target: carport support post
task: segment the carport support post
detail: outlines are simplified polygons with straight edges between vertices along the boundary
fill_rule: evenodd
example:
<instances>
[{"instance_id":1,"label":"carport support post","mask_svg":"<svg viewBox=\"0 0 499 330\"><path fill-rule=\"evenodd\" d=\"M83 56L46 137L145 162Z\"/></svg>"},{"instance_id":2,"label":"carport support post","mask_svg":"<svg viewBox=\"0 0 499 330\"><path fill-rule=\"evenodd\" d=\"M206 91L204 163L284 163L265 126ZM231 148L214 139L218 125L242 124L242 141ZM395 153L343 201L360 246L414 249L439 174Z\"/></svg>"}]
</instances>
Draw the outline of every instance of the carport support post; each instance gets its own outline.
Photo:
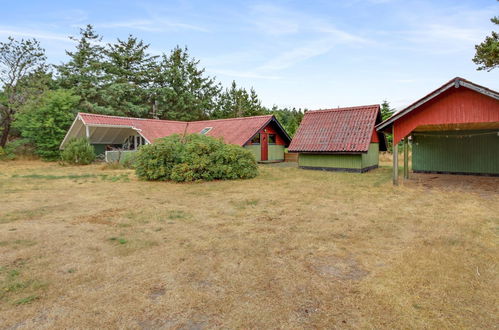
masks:
<instances>
[{"instance_id":1,"label":"carport support post","mask_svg":"<svg viewBox=\"0 0 499 330\"><path fill-rule=\"evenodd\" d=\"M398 144L394 143L393 144L393 183L394 185L398 185Z\"/></svg>"},{"instance_id":2,"label":"carport support post","mask_svg":"<svg viewBox=\"0 0 499 330\"><path fill-rule=\"evenodd\" d=\"M398 143L395 143L395 127L396 126L392 125L392 131L393 143L392 141L393 147L392 145L393 151L393 176L392 174L393 181L393 185L398 185Z\"/></svg>"},{"instance_id":3,"label":"carport support post","mask_svg":"<svg viewBox=\"0 0 499 330\"><path fill-rule=\"evenodd\" d=\"M404 140L404 179L409 179L409 161L408 153L409 155L408 144L408 137L405 137Z\"/></svg>"}]
</instances>

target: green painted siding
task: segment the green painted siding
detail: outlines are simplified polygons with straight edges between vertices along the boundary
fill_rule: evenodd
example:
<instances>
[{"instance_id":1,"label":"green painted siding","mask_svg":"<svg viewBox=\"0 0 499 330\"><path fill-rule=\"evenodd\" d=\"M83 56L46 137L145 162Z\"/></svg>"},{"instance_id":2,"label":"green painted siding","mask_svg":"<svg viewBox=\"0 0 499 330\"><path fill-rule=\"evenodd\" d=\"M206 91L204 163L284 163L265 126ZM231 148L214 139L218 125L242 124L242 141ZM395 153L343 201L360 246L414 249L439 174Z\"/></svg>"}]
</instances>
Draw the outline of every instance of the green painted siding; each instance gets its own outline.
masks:
<instances>
[{"instance_id":1,"label":"green painted siding","mask_svg":"<svg viewBox=\"0 0 499 330\"><path fill-rule=\"evenodd\" d=\"M94 146L95 154L97 155L101 155L105 154L105 150L106 144L92 144L93 148Z\"/></svg>"},{"instance_id":2,"label":"green painted siding","mask_svg":"<svg viewBox=\"0 0 499 330\"><path fill-rule=\"evenodd\" d=\"M299 166L309 167L326 168L358 169L359 171L362 167L362 155L360 154L299 154L298 163Z\"/></svg>"},{"instance_id":3,"label":"green painted siding","mask_svg":"<svg viewBox=\"0 0 499 330\"><path fill-rule=\"evenodd\" d=\"M371 143L369 147L368 153L364 154L362 154L362 168L365 168L375 166L379 164L379 144L377 143Z\"/></svg>"},{"instance_id":4,"label":"green painted siding","mask_svg":"<svg viewBox=\"0 0 499 330\"><path fill-rule=\"evenodd\" d=\"M261 152L260 145L255 144L253 145L246 145L243 147L249 150L254 154L256 161L260 161L261 159Z\"/></svg>"},{"instance_id":5,"label":"green painted siding","mask_svg":"<svg viewBox=\"0 0 499 330\"><path fill-rule=\"evenodd\" d=\"M497 130L483 130L479 131L461 131L439 132L428 132L414 133L413 138L413 151L412 158L413 170L420 171L466 173L499 174L499 138ZM474 134L474 136L470 136L466 134Z\"/></svg>"},{"instance_id":6,"label":"green painted siding","mask_svg":"<svg viewBox=\"0 0 499 330\"><path fill-rule=\"evenodd\" d=\"M268 161L283 161L284 159L284 151L285 147L283 145L279 145L269 144L268 147ZM257 161L261 161L261 149L259 144L254 144L252 145L245 145L244 147L249 150L253 153Z\"/></svg>"},{"instance_id":7,"label":"green painted siding","mask_svg":"<svg viewBox=\"0 0 499 330\"><path fill-rule=\"evenodd\" d=\"M271 161L283 161L284 159L284 149L285 149L283 145L279 145L269 144L268 147L268 160Z\"/></svg>"}]
</instances>

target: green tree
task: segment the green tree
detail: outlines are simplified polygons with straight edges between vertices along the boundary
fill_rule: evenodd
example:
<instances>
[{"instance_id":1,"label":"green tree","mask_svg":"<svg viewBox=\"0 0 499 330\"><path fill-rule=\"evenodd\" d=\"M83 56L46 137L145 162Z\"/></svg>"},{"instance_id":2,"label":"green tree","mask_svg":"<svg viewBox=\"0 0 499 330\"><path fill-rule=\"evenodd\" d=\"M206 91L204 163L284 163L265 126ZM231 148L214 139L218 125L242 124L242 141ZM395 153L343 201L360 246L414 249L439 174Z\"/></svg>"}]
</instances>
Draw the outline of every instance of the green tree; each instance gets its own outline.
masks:
<instances>
[{"instance_id":1,"label":"green tree","mask_svg":"<svg viewBox=\"0 0 499 330\"><path fill-rule=\"evenodd\" d=\"M478 65L477 70L484 70L491 71L499 66L499 32L492 31L491 36L487 36L485 40L480 44L475 46L476 53L473 59L473 62ZM491 19L491 22L499 26L499 17L496 16Z\"/></svg>"},{"instance_id":2,"label":"green tree","mask_svg":"<svg viewBox=\"0 0 499 330\"><path fill-rule=\"evenodd\" d=\"M389 102L387 100L383 100L383 101L381 105L381 113L382 119L383 121L389 118L395 113L395 109L391 107Z\"/></svg>"},{"instance_id":3,"label":"green tree","mask_svg":"<svg viewBox=\"0 0 499 330\"><path fill-rule=\"evenodd\" d=\"M37 154L42 158L46 160L55 160L59 158L59 146L66 133L75 117L75 110L79 100L79 96L72 95L71 91L61 89L53 91L47 91L41 96L39 100L34 100L28 103L17 113L14 125L21 133L21 135L35 145Z\"/></svg>"},{"instance_id":4,"label":"green tree","mask_svg":"<svg viewBox=\"0 0 499 330\"><path fill-rule=\"evenodd\" d=\"M230 88L227 88L220 96L217 108L211 115L212 118L232 118L262 115L266 113L267 111L262 105L254 89L251 87L249 94L246 89L238 87L235 81L233 81Z\"/></svg>"},{"instance_id":5,"label":"green tree","mask_svg":"<svg viewBox=\"0 0 499 330\"><path fill-rule=\"evenodd\" d=\"M389 118L395 113L395 109L390 107L390 103L386 100L384 100L381 105L381 113L382 119L383 121ZM385 134L386 139L387 143L387 149L392 152L393 139L393 135L391 134Z\"/></svg>"},{"instance_id":6,"label":"green tree","mask_svg":"<svg viewBox=\"0 0 499 330\"><path fill-rule=\"evenodd\" d=\"M46 59L44 50L36 39L22 39L19 41L9 37L7 42L0 42L0 84L3 85L2 98L3 99L0 103L0 127L1 131L0 142L0 147L4 147L8 139L15 114L22 105L26 103L32 90L24 84L29 76L37 73L46 71L45 59Z\"/></svg>"},{"instance_id":7,"label":"green tree","mask_svg":"<svg viewBox=\"0 0 499 330\"><path fill-rule=\"evenodd\" d=\"M304 114L305 110L293 108L292 109L286 108L279 109L276 105L270 111L271 114L275 115L277 119L282 125L288 134L292 137L296 132L300 124Z\"/></svg>"},{"instance_id":8,"label":"green tree","mask_svg":"<svg viewBox=\"0 0 499 330\"><path fill-rule=\"evenodd\" d=\"M101 43L102 37L94 31L92 25L87 25L84 29L80 29L80 38L74 37L69 38L77 43L75 51L65 51L69 57L69 61L56 67L59 74L59 82L61 87L67 89L72 89L75 95L81 97L77 108L83 112L113 114L113 111L105 107L103 102L102 87L106 84L104 70L104 48Z\"/></svg>"},{"instance_id":9,"label":"green tree","mask_svg":"<svg viewBox=\"0 0 499 330\"><path fill-rule=\"evenodd\" d=\"M199 61L189 56L187 48L183 49L177 46L173 49L169 55L164 54L159 64L158 71L155 77L153 94L151 97L154 107L153 116L161 119L180 120L187 121L207 119L216 106L216 102L221 90L220 84L215 81L215 79L205 75L205 68L199 68Z\"/></svg>"},{"instance_id":10,"label":"green tree","mask_svg":"<svg viewBox=\"0 0 499 330\"><path fill-rule=\"evenodd\" d=\"M159 56L152 56L147 52L149 45L131 35L125 40L118 39L116 43L108 45L104 52L106 56L105 71L108 84L105 88L104 101L106 107L112 109L115 114L136 117L147 117L152 106L150 103L152 90L152 82L157 71L157 67L156 60Z\"/></svg>"}]
</instances>

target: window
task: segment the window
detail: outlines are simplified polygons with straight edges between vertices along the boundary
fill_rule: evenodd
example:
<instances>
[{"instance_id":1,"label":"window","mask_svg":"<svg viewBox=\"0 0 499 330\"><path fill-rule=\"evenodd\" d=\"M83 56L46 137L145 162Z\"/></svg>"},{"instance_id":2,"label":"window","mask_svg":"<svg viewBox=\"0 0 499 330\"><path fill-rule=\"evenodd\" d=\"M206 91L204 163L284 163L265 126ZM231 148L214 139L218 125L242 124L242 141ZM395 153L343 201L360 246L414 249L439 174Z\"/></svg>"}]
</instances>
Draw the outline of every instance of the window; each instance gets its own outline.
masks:
<instances>
[{"instance_id":1,"label":"window","mask_svg":"<svg viewBox=\"0 0 499 330\"><path fill-rule=\"evenodd\" d=\"M213 127L207 127L203 129L202 129L200 133L200 134L204 135L208 133L208 132L212 130Z\"/></svg>"},{"instance_id":2,"label":"window","mask_svg":"<svg viewBox=\"0 0 499 330\"><path fill-rule=\"evenodd\" d=\"M276 134L269 134L268 137L268 143L271 144L275 144L276 142Z\"/></svg>"},{"instance_id":3,"label":"window","mask_svg":"<svg viewBox=\"0 0 499 330\"><path fill-rule=\"evenodd\" d=\"M257 134L252 138L251 143L252 144L260 144L260 135L259 133Z\"/></svg>"}]
</instances>

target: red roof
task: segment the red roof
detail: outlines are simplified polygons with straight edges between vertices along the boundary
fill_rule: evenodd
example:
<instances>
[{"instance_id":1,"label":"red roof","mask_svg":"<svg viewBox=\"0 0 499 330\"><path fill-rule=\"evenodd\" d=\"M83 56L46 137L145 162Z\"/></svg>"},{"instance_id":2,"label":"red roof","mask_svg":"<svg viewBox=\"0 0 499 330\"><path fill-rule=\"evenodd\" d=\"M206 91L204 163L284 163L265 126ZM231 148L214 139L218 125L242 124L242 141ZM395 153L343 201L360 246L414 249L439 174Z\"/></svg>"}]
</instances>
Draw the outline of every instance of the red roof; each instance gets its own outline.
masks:
<instances>
[{"instance_id":1,"label":"red roof","mask_svg":"<svg viewBox=\"0 0 499 330\"><path fill-rule=\"evenodd\" d=\"M262 128L272 120L273 116L271 115L264 115L262 116L258 116L213 120L189 122L187 124L187 133L191 134L194 133L200 133L204 128L211 127L213 128L207 133L204 135L215 137L222 137L225 142L230 144L234 144L242 146L247 142Z\"/></svg>"},{"instance_id":2,"label":"red roof","mask_svg":"<svg viewBox=\"0 0 499 330\"><path fill-rule=\"evenodd\" d=\"M263 127L273 119L272 115L259 116L214 120L187 122L123 117L102 115L83 113L79 113L80 117L86 125L122 126L136 129L151 143L157 139L174 134L193 133L199 133L205 128L212 127L206 134L207 136L220 137L228 144L244 145L249 140Z\"/></svg>"},{"instance_id":3,"label":"red roof","mask_svg":"<svg viewBox=\"0 0 499 330\"><path fill-rule=\"evenodd\" d=\"M311 111L307 111L288 149L291 152L324 152L347 153L352 152L356 153L368 151L376 122L379 119L380 105L369 105L363 106Z\"/></svg>"}]
</instances>

